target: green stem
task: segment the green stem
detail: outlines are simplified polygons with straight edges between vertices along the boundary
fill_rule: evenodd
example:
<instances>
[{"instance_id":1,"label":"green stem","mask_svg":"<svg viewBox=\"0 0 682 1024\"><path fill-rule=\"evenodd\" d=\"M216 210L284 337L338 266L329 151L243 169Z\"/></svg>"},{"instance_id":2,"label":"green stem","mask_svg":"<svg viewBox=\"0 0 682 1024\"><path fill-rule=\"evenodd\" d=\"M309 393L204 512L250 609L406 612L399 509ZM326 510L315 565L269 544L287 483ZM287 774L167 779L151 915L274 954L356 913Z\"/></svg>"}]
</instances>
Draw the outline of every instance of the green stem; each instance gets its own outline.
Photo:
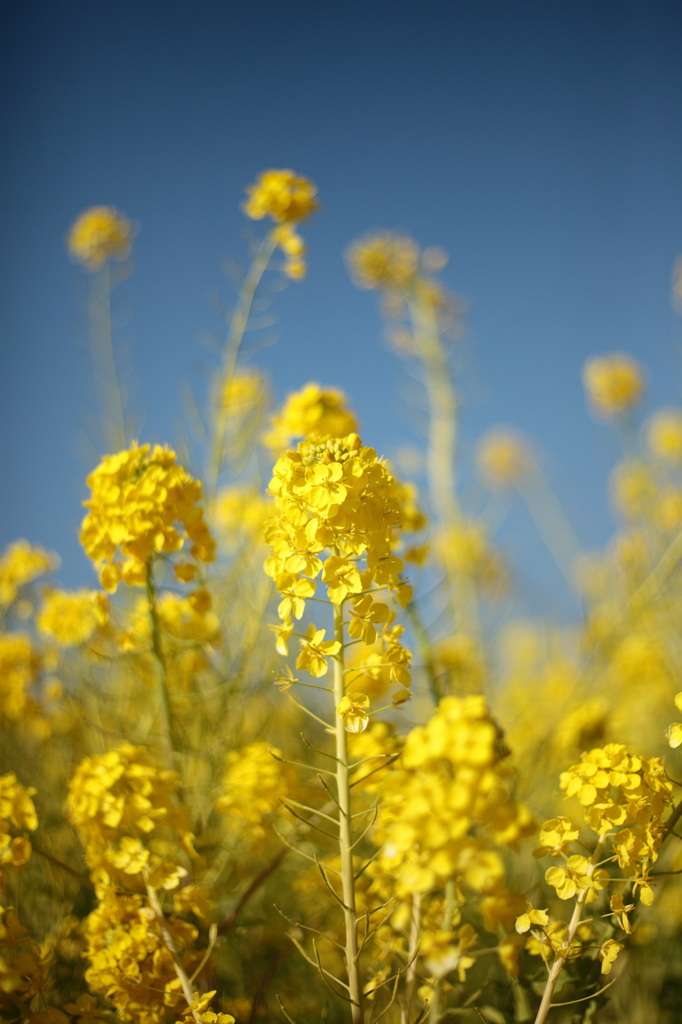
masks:
<instances>
[{"instance_id":1,"label":"green stem","mask_svg":"<svg viewBox=\"0 0 682 1024\"><path fill-rule=\"evenodd\" d=\"M225 440L230 411L224 394L235 374L239 351L249 323L257 290L276 247L273 230L262 241L245 278L239 294L237 305L230 322L221 368L215 379L212 396L213 412L212 432L206 476L206 507L211 511L216 496L218 481L225 459Z\"/></svg>"},{"instance_id":2,"label":"green stem","mask_svg":"<svg viewBox=\"0 0 682 1024\"><path fill-rule=\"evenodd\" d=\"M549 973L542 999L534 1024L544 1024L552 1006L552 999L557 982L566 962L566 958L570 953L574 938L580 923L583 911L590 888L586 887L579 892L567 932L560 951L555 954L555 958ZM586 873L591 879L600 861L602 850L608 836L604 835L599 838Z\"/></svg>"},{"instance_id":3,"label":"green stem","mask_svg":"<svg viewBox=\"0 0 682 1024\"><path fill-rule=\"evenodd\" d=\"M352 853L351 804L346 730L343 719L337 709L345 694L344 635L343 606L334 604L334 637L341 645L338 653L334 658L334 683L337 797L339 810L339 845L346 941L346 956L352 1019L353 1024L363 1024L363 995L359 969L359 953L354 870Z\"/></svg>"},{"instance_id":4,"label":"green stem","mask_svg":"<svg viewBox=\"0 0 682 1024\"><path fill-rule=\"evenodd\" d=\"M414 298L408 303L415 344L415 354L423 366L429 413L427 449L427 474L430 498L436 522L443 528L463 522L463 515L457 492L456 470L459 406L448 359L436 313L429 302ZM480 636L481 627L478 596L475 582L466 573L449 573L450 591L458 629L475 637Z\"/></svg>"},{"instance_id":5,"label":"green stem","mask_svg":"<svg viewBox=\"0 0 682 1024\"><path fill-rule=\"evenodd\" d=\"M421 932L421 911L422 893L416 893L412 895L411 920L408 950L408 965L405 982L405 992L400 1015L400 1024L409 1024L411 1017L411 1006L417 981L417 957L419 948Z\"/></svg>"},{"instance_id":6,"label":"green stem","mask_svg":"<svg viewBox=\"0 0 682 1024\"><path fill-rule=\"evenodd\" d=\"M180 744L173 718L168 681L168 673L159 620L156 589L153 574L153 567L151 559L147 569L146 590L149 610L152 650L157 666L157 675L159 683L159 690L169 765L171 769L178 767L177 762Z\"/></svg>"},{"instance_id":7,"label":"green stem","mask_svg":"<svg viewBox=\"0 0 682 1024\"><path fill-rule=\"evenodd\" d=\"M452 921L456 903L456 888L454 880L450 879L446 883L444 908L441 923L441 930L446 931L450 931L452 927ZM436 981L429 1013L429 1024L437 1024L441 1016L442 994L442 978L438 978Z\"/></svg>"},{"instance_id":8,"label":"green stem","mask_svg":"<svg viewBox=\"0 0 682 1024\"><path fill-rule=\"evenodd\" d=\"M102 440L105 450L115 452L127 447L127 436L125 420L125 405L122 385L114 352L111 306L111 271L108 261L98 273L92 276L89 302L90 340L96 386L100 399Z\"/></svg>"},{"instance_id":9,"label":"green stem","mask_svg":"<svg viewBox=\"0 0 682 1024\"><path fill-rule=\"evenodd\" d=\"M145 880L145 884L149 903L157 921L163 942L171 956L175 972L180 984L185 998L189 1007L194 1002L195 997L190 980L180 961L180 952L169 929L167 921L157 894L154 888ZM201 1018L197 1012L192 1011L191 1015L196 1024L201 1024Z\"/></svg>"}]
</instances>

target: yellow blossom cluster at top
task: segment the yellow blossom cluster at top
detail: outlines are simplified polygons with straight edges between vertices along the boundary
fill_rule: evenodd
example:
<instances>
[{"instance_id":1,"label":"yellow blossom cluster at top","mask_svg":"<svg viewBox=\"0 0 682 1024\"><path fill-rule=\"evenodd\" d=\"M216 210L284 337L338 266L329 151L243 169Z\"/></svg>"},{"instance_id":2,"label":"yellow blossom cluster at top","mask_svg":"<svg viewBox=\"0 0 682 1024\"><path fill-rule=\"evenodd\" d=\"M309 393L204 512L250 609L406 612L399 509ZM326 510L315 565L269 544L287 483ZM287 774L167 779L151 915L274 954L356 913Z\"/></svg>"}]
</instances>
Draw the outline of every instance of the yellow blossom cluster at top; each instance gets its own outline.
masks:
<instances>
[{"instance_id":1,"label":"yellow blossom cluster at top","mask_svg":"<svg viewBox=\"0 0 682 1024\"><path fill-rule=\"evenodd\" d=\"M411 597L411 588L402 577L403 562L394 552L401 530L422 528L424 520L414 505L412 492L393 477L385 462L378 458L374 449L363 446L357 433L342 437L312 438L299 443L297 450L286 451L275 464L269 490L274 498L274 513L266 524L265 537L273 552L264 565L282 595L278 610L281 625L275 628L278 652L286 655L295 620L303 617L307 600L314 597L320 576L330 602L340 610L348 601L350 608L349 634L364 645L368 660L380 665L394 690L393 701L400 703L409 696L411 654L401 643L402 626L393 625L394 614L383 601L375 600L377 592L388 591L404 608ZM340 636L325 640L326 630L311 622L305 635L300 637L302 647L296 667L318 678L328 673L328 659L338 656L341 646ZM362 731L368 725L369 697L351 685L336 709L350 732ZM352 670L360 674L370 670L359 655ZM372 648L380 628L381 654Z\"/></svg>"},{"instance_id":2,"label":"yellow blossom cluster at top","mask_svg":"<svg viewBox=\"0 0 682 1024\"><path fill-rule=\"evenodd\" d=\"M420 254L418 245L410 238L387 232L382 232L362 239L352 245L348 251L348 262L355 281L361 287L369 289L392 290L403 291L415 281L420 269Z\"/></svg>"},{"instance_id":3,"label":"yellow blossom cluster at top","mask_svg":"<svg viewBox=\"0 0 682 1024\"><path fill-rule=\"evenodd\" d=\"M286 451L275 464L269 490L274 497L275 511L266 528L266 538L274 550L266 565L266 570L282 593L289 592L298 580L310 581L314 593L314 579L322 573L324 581L330 585L330 601L339 603L368 589L370 584L391 590L404 604L409 593L401 577L403 563L394 553L398 531L414 525L408 521L404 489L393 477L374 449L364 446L356 433L345 437L300 442L296 451ZM288 620L290 610L299 619L303 611L303 606L290 608L281 617ZM361 558L366 561L367 579L362 580L358 563ZM320 557L326 549L334 549L324 560Z\"/></svg>"},{"instance_id":4,"label":"yellow blossom cluster at top","mask_svg":"<svg viewBox=\"0 0 682 1024\"><path fill-rule=\"evenodd\" d=\"M40 576L53 571L58 566L58 559L52 554L41 548L33 546L24 539L20 539L7 547L0 558L0 610L8 607L16 598L20 588Z\"/></svg>"},{"instance_id":5,"label":"yellow blossom cluster at top","mask_svg":"<svg viewBox=\"0 0 682 1024\"><path fill-rule=\"evenodd\" d=\"M535 824L527 808L511 799L501 733L481 696L443 698L429 722L412 730L406 738L402 756L383 784L375 836L378 847L377 874L394 876L398 896L433 890L453 878L481 893L492 894L503 884L504 866L495 845L514 846L521 837L532 833Z\"/></svg>"},{"instance_id":6,"label":"yellow blossom cluster at top","mask_svg":"<svg viewBox=\"0 0 682 1024\"><path fill-rule=\"evenodd\" d=\"M340 390L333 388L322 388L318 383L310 382L298 391L291 393L278 413L273 416L271 426L263 441L266 445L278 453L288 446L296 439L318 437L342 437L357 431L357 423L355 417L348 407L346 395Z\"/></svg>"},{"instance_id":7,"label":"yellow blossom cluster at top","mask_svg":"<svg viewBox=\"0 0 682 1024\"><path fill-rule=\"evenodd\" d=\"M70 255L90 271L96 271L110 259L122 260L127 258L130 253L135 230L133 224L113 207L97 206L84 211L73 224L68 236L67 245Z\"/></svg>"},{"instance_id":8,"label":"yellow blossom cluster at top","mask_svg":"<svg viewBox=\"0 0 682 1024\"><path fill-rule=\"evenodd\" d=\"M618 352L589 359L585 364L583 370L583 380L589 403L598 414L607 418L619 417L631 411L640 401L643 395L645 386L644 374L639 364L627 354Z\"/></svg>"},{"instance_id":9,"label":"yellow blossom cluster at top","mask_svg":"<svg viewBox=\"0 0 682 1024\"><path fill-rule=\"evenodd\" d=\"M306 219L320 207L316 199L317 189L311 181L288 169L269 169L260 173L255 183L247 187L247 198L243 207L245 214L251 219L258 220L268 216L277 223L295 223Z\"/></svg>"},{"instance_id":10,"label":"yellow blossom cluster at top","mask_svg":"<svg viewBox=\"0 0 682 1024\"><path fill-rule=\"evenodd\" d=\"M477 449L477 468L483 480L494 489L506 489L522 482L534 466L534 457L526 441L513 431L505 428L495 428L482 438Z\"/></svg>"},{"instance_id":11,"label":"yellow blossom cluster at top","mask_svg":"<svg viewBox=\"0 0 682 1024\"><path fill-rule=\"evenodd\" d=\"M259 220L269 216L275 223L271 236L273 242L285 254L284 274L293 280L301 280L305 275L305 243L295 229L295 225L306 219L320 208L316 198L317 189L312 182L288 169L270 169L261 173L255 183L247 188L247 199L242 208L250 219Z\"/></svg>"},{"instance_id":12,"label":"yellow blossom cluster at top","mask_svg":"<svg viewBox=\"0 0 682 1024\"><path fill-rule=\"evenodd\" d=\"M86 552L98 567L103 588L114 593L121 579L128 584L143 584L147 581L150 561L154 555L176 553L190 540L189 557L201 562L211 562L215 557L215 546L198 504L202 496L202 487L176 460L176 454L166 447L133 444L131 448L106 457L88 479L92 497L83 503L89 510L82 524L80 538ZM176 568L180 579L192 579L196 570L190 562Z\"/></svg>"}]
</instances>

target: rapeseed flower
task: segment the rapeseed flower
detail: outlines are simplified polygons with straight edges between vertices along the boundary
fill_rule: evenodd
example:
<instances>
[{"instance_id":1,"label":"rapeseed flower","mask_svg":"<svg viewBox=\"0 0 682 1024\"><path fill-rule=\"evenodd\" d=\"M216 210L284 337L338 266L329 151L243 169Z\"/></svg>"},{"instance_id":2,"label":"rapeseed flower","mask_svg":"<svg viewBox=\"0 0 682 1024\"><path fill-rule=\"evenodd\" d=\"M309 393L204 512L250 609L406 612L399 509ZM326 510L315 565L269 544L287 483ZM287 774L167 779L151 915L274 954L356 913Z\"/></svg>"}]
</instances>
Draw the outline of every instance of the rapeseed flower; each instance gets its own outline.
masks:
<instances>
[{"instance_id":1,"label":"rapeseed flower","mask_svg":"<svg viewBox=\"0 0 682 1024\"><path fill-rule=\"evenodd\" d=\"M293 224L304 220L320 208L316 198L317 189L311 181L288 169L269 169L261 173L255 183L247 187L247 199L243 206L245 214L251 219L258 220L268 216L278 224Z\"/></svg>"},{"instance_id":2,"label":"rapeseed flower","mask_svg":"<svg viewBox=\"0 0 682 1024\"><path fill-rule=\"evenodd\" d=\"M40 576L54 571L58 566L58 560L55 555L39 547L34 546L24 539L20 539L7 547L0 557L0 609L7 608L16 598L21 587Z\"/></svg>"},{"instance_id":3,"label":"rapeseed flower","mask_svg":"<svg viewBox=\"0 0 682 1024\"><path fill-rule=\"evenodd\" d=\"M631 357L624 353L618 352L589 359L585 364L583 370L583 380L589 402L593 409L600 415L606 418L619 417L631 411L640 401L643 395L645 386L644 374L639 364Z\"/></svg>"},{"instance_id":4,"label":"rapeseed flower","mask_svg":"<svg viewBox=\"0 0 682 1024\"><path fill-rule=\"evenodd\" d=\"M318 437L342 437L357 431L357 420L348 408L347 398L341 390L333 388L322 388L319 384L311 382L298 391L290 394L279 412L273 417L271 425L263 440L266 445L278 453L287 447L296 439Z\"/></svg>"},{"instance_id":5,"label":"rapeseed flower","mask_svg":"<svg viewBox=\"0 0 682 1024\"><path fill-rule=\"evenodd\" d=\"M72 592L60 590L50 590L44 596L42 606L36 618L36 623L41 633L55 640L64 647L82 644L88 641L99 627L106 625L109 615L109 602L106 594L95 591L83 590Z\"/></svg>"},{"instance_id":6,"label":"rapeseed flower","mask_svg":"<svg viewBox=\"0 0 682 1024\"><path fill-rule=\"evenodd\" d=\"M131 221L113 207L97 206L90 208L80 215L74 223L68 235L67 244L69 254L89 271L96 271L110 259L125 260L130 253L135 230Z\"/></svg>"},{"instance_id":7,"label":"rapeseed flower","mask_svg":"<svg viewBox=\"0 0 682 1024\"><path fill-rule=\"evenodd\" d=\"M189 555L199 562L212 562L215 557L215 545L204 520L201 508L202 487L176 460L176 454L167 447L133 444L130 449L106 457L87 479L92 495L84 504L89 511L82 524L80 538L86 553L98 567L102 586L109 592L115 592L121 580L130 585L144 585L148 579L150 562L155 555L176 553L190 541Z\"/></svg>"},{"instance_id":8,"label":"rapeseed flower","mask_svg":"<svg viewBox=\"0 0 682 1024\"><path fill-rule=\"evenodd\" d=\"M496 428L484 436L479 443L476 454L477 466L480 475L490 487L502 490L522 483L532 469L535 460L527 442L511 430L504 428Z\"/></svg>"},{"instance_id":9,"label":"rapeseed flower","mask_svg":"<svg viewBox=\"0 0 682 1024\"><path fill-rule=\"evenodd\" d=\"M407 290L416 280L420 266L420 257L419 248L411 238L387 232L381 232L358 241L349 248L347 257L351 272L357 284L362 288L395 291Z\"/></svg>"},{"instance_id":10,"label":"rapeseed flower","mask_svg":"<svg viewBox=\"0 0 682 1024\"><path fill-rule=\"evenodd\" d=\"M654 456L673 465L679 465L682 461L682 409L665 409L654 414L650 419L647 425L647 440L649 449Z\"/></svg>"}]
</instances>

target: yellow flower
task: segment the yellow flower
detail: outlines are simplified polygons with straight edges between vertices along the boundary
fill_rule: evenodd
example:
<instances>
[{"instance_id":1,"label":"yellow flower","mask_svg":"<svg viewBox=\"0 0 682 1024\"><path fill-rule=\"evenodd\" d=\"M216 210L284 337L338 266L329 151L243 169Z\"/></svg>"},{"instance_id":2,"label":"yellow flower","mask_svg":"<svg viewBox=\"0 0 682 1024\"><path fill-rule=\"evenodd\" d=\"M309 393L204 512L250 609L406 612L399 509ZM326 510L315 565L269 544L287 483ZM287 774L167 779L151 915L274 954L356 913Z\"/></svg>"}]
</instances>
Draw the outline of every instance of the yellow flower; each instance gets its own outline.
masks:
<instances>
[{"instance_id":1,"label":"yellow flower","mask_svg":"<svg viewBox=\"0 0 682 1024\"><path fill-rule=\"evenodd\" d=\"M216 809L229 818L230 831L234 830L238 835L262 842L272 831L271 818L281 807L287 797L300 789L294 767L282 760L282 751L263 740L257 740L239 749L229 751L226 756L220 796L216 802Z\"/></svg>"},{"instance_id":2,"label":"yellow flower","mask_svg":"<svg viewBox=\"0 0 682 1024\"><path fill-rule=\"evenodd\" d=\"M363 732L367 727L369 721L368 710L370 703L369 698L365 693L354 693L343 697L337 708L337 713L343 720L346 731L353 733Z\"/></svg>"},{"instance_id":3,"label":"yellow flower","mask_svg":"<svg viewBox=\"0 0 682 1024\"><path fill-rule=\"evenodd\" d=\"M58 560L56 556L41 548L32 546L25 539L20 539L7 547L0 558L0 609L8 607L16 598L19 588L41 575L54 571L58 565Z\"/></svg>"},{"instance_id":4,"label":"yellow flower","mask_svg":"<svg viewBox=\"0 0 682 1024\"><path fill-rule=\"evenodd\" d=\"M589 873L590 861L581 855L572 855L567 860L565 866L549 868L546 872L545 877L547 883L555 888L559 897L564 900L569 899L584 890L592 890L603 887L597 877L597 872Z\"/></svg>"},{"instance_id":5,"label":"yellow flower","mask_svg":"<svg viewBox=\"0 0 682 1024\"><path fill-rule=\"evenodd\" d=\"M67 245L70 255L88 270L95 271L110 259L123 260L129 255L134 234L134 226L127 218L112 207L99 206L88 209L75 221L68 236Z\"/></svg>"},{"instance_id":6,"label":"yellow flower","mask_svg":"<svg viewBox=\"0 0 682 1024\"><path fill-rule=\"evenodd\" d=\"M296 664L297 669L307 671L315 677L322 677L328 672L328 666L327 657L336 655L341 647L340 641L324 641L326 630L317 628L312 623L308 629L306 639L301 639L302 649Z\"/></svg>"},{"instance_id":7,"label":"yellow flower","mask_svg":"<svg viewBox=\"0 0 682 1024\"><path fill-rule=\"evenodd\" d=\"M349 248L347 259L355 281L361 287L369 289L404 290L415 281L419 271L419 248L412 239L387 232L369 236L355 243Z\"/></svg>"},{"instance_id":8,"label":"yellow flower","mask_svg":"<svg viewBox=\"0 0 682 1024\"><path fill-rule=\"evenodd\" d=\"M327 589L329 600L336 604L341 604L349 595L360 593L363 588L361 578L356 564L350 560L331 555L325 560L322 578L327 584Z\"/></svg>"},{"instance_id":9,"label":"yellow flower","mask_svg":"<svg viewBox=\"0 0 682 1024\"><path fill-rule=\"evenodd\" d=\"M512 431L505 428L496 428L488 433L479 443L476 454L478 471L485 482L494 489L505 489L523 481L533 467L534 459L527 443Z\"/></svg>"},{"instance_id":10,"label":"yellow flower","mask_svg":"<svg viewBox=\"0 0 682 1024\"><path fill-rule=\"evenodd\" d=\"M579 838L579 829L575 829L570 820L564 817L558 817L549 820L544 823L539 832L541 847L534 852L536 856L561 856L569 844Z\"/></svg>"},{"instance_id":11,"label":"yellow flower","mask_svg":"<svg viewBox=\"0 0 682 1024\"><path fill-rule=\"evenodd\" d=\"M532 907L531 903L527 903L525 913L516 918L515 925L516 931L521 934L529 930L532 924L538 925L543 929L547 927L549 923L548 910L540 910Z\"/></svg>"},{"instance_id":12,"label":"yellow flower","mask_svg":"<svg viewBox=\"0 0 682 1024\"><path fill-rule=\"evenodd\" d=\"M281 410L273 418L271 426L263 442L274 451L278 453L288 446L295 438L322 437L342 437L357 431L356 419L347 407L347 398L342 391L332 388L322 388L319 384L312 382L307 384L300 390L289 395Z\"/></svg>"},{"instance_id":13,"label":"yellow flower","mask_svg":"<svg viewBox=\"0 0 682 1024\"><path fill-rule=\"evenodd\" d=\"M189 555L198 561L209 562L215 559L215 545L198 504L202 496L201 484L190 476L176 461L176 454L171 449L134 443L130 449L106 457L88 478L91 496L84 504L89 510L82 524L80 538L87 555L97 564L103 589L113 592L121 579L129 585L142 585L147 581L150 561L155 554L173 553L183 548L186 540L191 541Z\"/></svg>"},{"instance_id":14,"label":"yellow flower","mask_svg":"<svg viewBox=\"0 0 682 1024\"><path fill-rule=\"evenodd\" d=\"M243 206L244 213L251 219L258 220L267 216L279 224L287 224L299 222L306 219L320 207L316 199L317 190L312 182L288 169L270 169L261 173L255 183L247 188L247 199Z\"/></svg>"},{"instance_id":15,"label":"yellow flower","mask_svg":"<svg viewBox=\"0 0 682 1024\"><path fill-rule=\"evenodd\" d=\"M668 462L678 465L682 460L682 410L676 409L666 409L658 412L650 418L647 428L647 438L649 448L653 455Z\"/></svg>"},{"instance_id":16,"label":"yellow flower","mask_svg":"<svg viewBox=\"0 0 682 1024\"><path fill-rule=\"evenodd\" d=\"M607 418L620 416L628 412L638 404L642 397L645 385L643 372L639 364L631 357L624 353L613 353L608 355L589 359L585 364L583 370L583 380L589 402L597 413Z\"/></svg>"},{"instance_id":17,"label":"yellow flower","mask_svg":"<svg viewBox=\"0 0 682 1024\"><path fill-rule=\"evenodd\" d=\"M109 613L109 602L106 595L96 591L83 590L72 592L53 590L45 594L42 607L36 619L39 630L45 635L51 637L65 647L85 643L93 634L97 628L106 624Z\"/></svg>"},{"instance_id":18,"label":"yellow flower","mask_svg":"<svg viewBox=\"0 0 682 1024\"><path fill-rule=\"evenodd\" d=\"M601 973L605 975L610 973L614 963L620 951L624 948L622 944L612 939L606 939L600 946L598 952L598 957L602 960Z\"/></svg>"}]
</instances>

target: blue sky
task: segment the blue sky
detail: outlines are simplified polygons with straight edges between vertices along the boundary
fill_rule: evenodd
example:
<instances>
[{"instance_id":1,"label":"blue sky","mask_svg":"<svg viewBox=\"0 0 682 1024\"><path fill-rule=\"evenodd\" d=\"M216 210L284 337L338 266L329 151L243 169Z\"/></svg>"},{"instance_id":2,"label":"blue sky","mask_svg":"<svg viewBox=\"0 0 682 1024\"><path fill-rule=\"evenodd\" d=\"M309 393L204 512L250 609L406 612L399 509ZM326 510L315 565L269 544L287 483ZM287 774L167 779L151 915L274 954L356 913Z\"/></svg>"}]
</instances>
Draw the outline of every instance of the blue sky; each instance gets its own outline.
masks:
<instances>
[{"instance_id":1,"label":"blue sky","mask_svg":"<svg viewBox=\"0 0 682 1024\"><path fill-rule=\"evenodd\" d=\"M375 227L399 230L451 254L443 280L469 303L468 330L461 352L465 448L493 423L511 423L538 440L553 484L586 547L603 544L611 528L603 479L619 450L614 434L586 412L579 372L588 355L623 349L646 364L650 385L646 409L680 403L682 321L669 306L670 270L682 247L682 60L682 8L675 2L504 3L470 2L312 3L144 2L40 4L12 1L5 6L2 72L2 277L0 406L2 410L0 546L21 535L60 552L65 585L95 582L76 541L88 465L84 439L92 412L92 385L86 335L84 275L64 254L64 235L79 212L93 204L112 204L140 223L132 277L116 290L119 336L136 371L143 440L173 443L178 435L181 383L189 377L199 386L212 359L203 342L222 328L215 301L232 299L222 263L244 257L246 223L239 209L244 187L265 167L291 167L315 180L324 209L306 228L310 267L307 281L289 287L275 302L276 324L257 362L271 375L278 398L312 378L346 389L359 415L365 440L386 454L413 441L405 369L384 344L375 296L351 285L342 256L349 242ZM533 535L519 518L516 555L542 576Z\"/></svg>"}]
</instances>

